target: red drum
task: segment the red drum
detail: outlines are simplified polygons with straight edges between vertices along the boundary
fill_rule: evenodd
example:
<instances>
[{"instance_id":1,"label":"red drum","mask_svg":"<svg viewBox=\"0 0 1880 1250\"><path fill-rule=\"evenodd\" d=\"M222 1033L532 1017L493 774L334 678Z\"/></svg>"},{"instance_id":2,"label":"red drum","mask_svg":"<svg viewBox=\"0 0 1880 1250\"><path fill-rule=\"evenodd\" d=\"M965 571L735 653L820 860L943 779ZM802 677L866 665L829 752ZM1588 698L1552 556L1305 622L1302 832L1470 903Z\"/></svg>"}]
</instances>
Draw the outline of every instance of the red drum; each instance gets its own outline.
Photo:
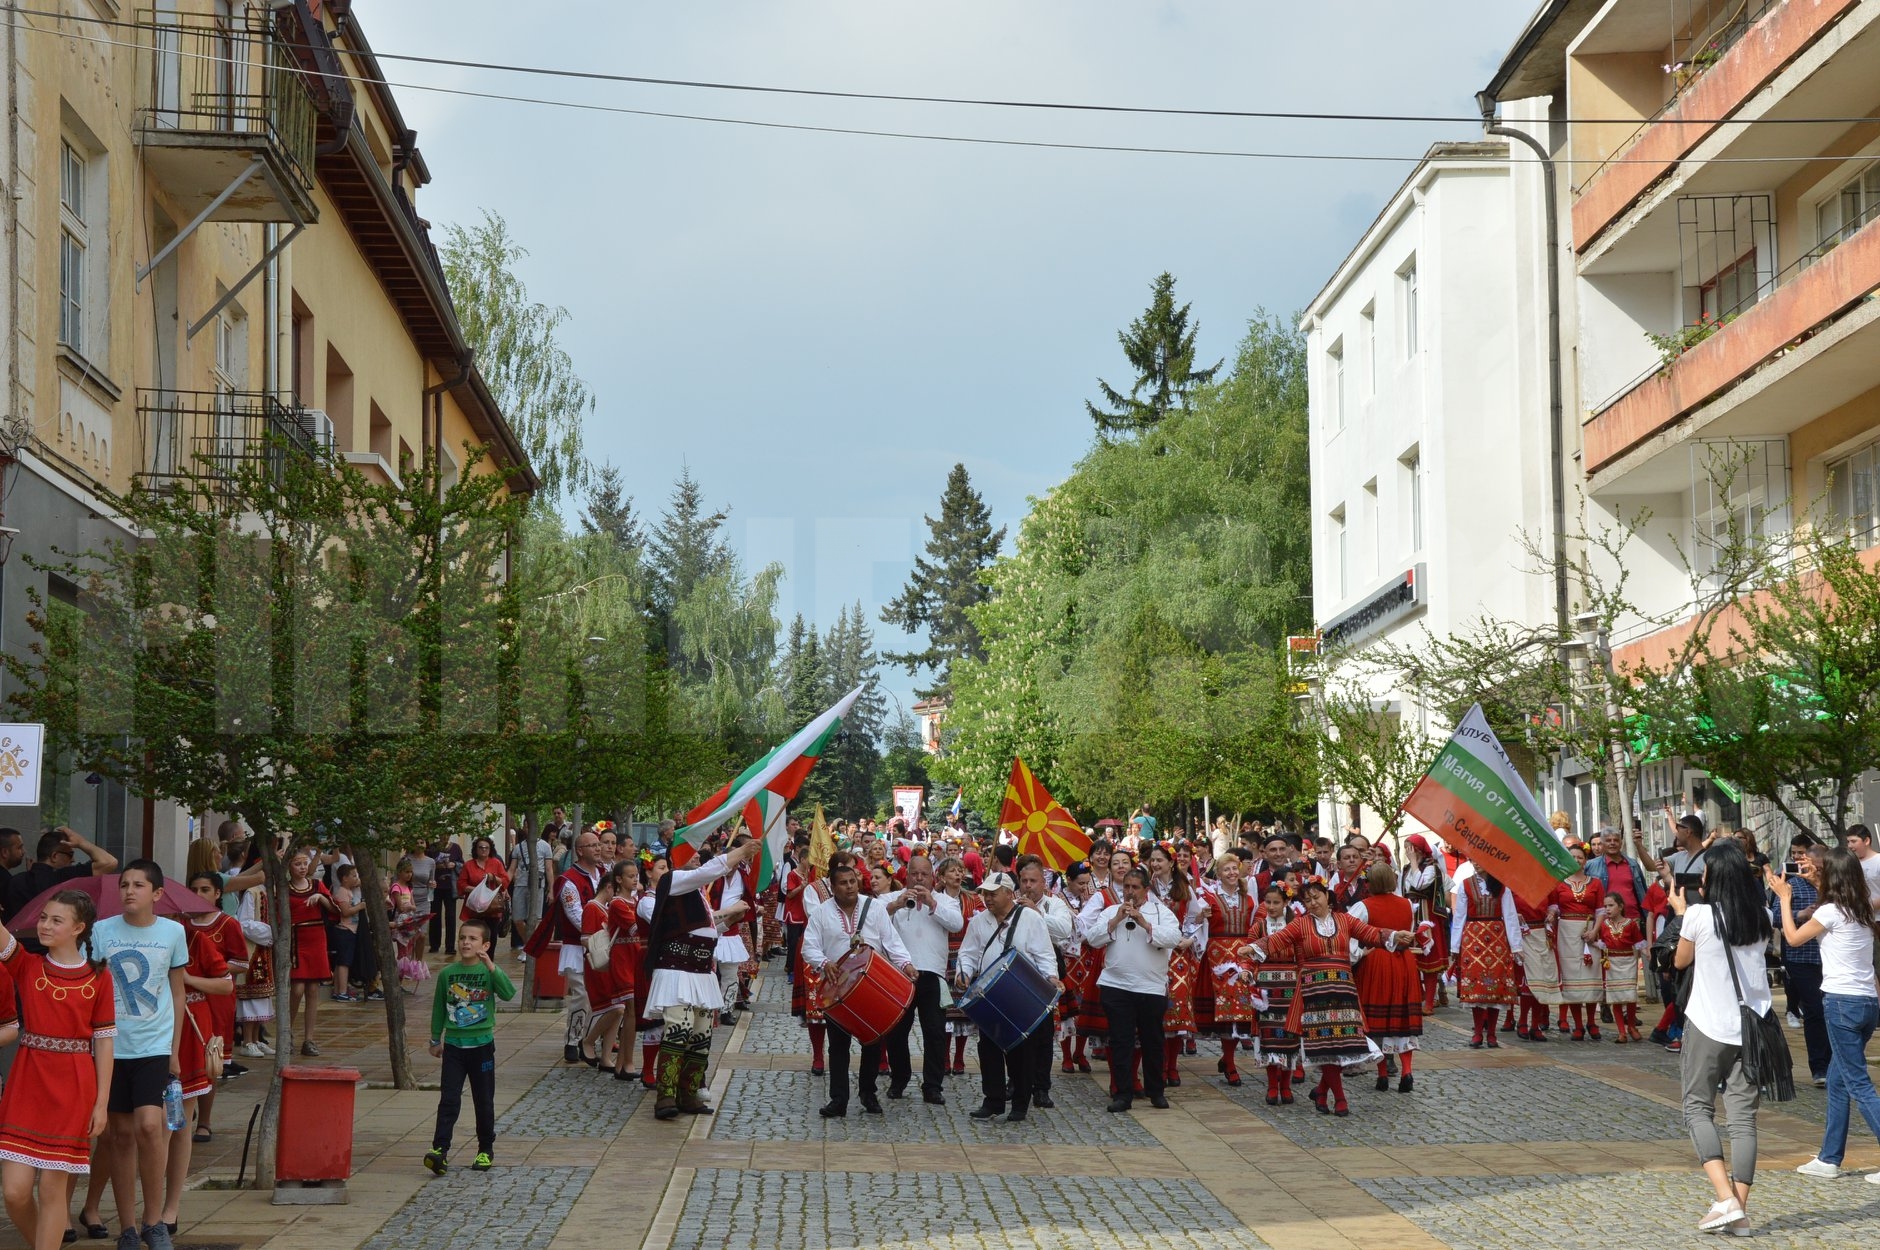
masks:
<instances>
[{"instance_id":1,"label":"red drum","mask_svg":"<svg viewBox=\"0 0 1880 1250\"><path fill-rule=\"evenodd\" d=\"M865 1046L879 1040L895 1026L914 1000L914 984L874 948L863 946L837 962L832 971L826 967L821 992L823 1015Z\"/></svg>"}]
</instances>

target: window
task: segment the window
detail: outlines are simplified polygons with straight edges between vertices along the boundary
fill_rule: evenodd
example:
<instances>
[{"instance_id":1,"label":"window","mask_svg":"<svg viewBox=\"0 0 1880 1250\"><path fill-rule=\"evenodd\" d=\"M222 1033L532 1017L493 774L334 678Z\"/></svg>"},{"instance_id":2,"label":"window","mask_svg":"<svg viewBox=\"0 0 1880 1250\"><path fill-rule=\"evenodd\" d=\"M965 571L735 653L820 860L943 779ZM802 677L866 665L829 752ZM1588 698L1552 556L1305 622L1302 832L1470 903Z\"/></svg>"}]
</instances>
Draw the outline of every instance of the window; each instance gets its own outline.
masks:
<instances>
[{"instance_id":1,"label":"window","mask_svg":"<svg viewBox=\"0 0 1880 1250\"><path fill-rule=\"evenodd\" d=\"M1406 359L1416 356L1420 352L1419 325L1419 297L1417 264L1414 258L1399 274L1401 299L1403 348Z\"/></svg>"},{"instance_id":2,"label":"window","mask_svg":"<svg viewBox=\"0 0 1880 1250\"><path fill-rule=\"evenodd\" d=\"M1844 528L1851 537L1869 544L1880 540L1880 510L1876 500L1877 474L1880 470L1880 443L1872 443L1834 462L1828 466L1830 512L1836 524Z\"/></svg>"},{"instance_id":3,"label":"window","mask_svg":"<svg viewBox=\"0 0 1880 1250\"><path fill-rule=\"evenodd\" d=\"M1405 494L1408 504L1408 525L1412 552L1422 552L1424 545L1424 487L1420 449L1412 451L1400 461Z\"/></svg>"},{"instance_id":4,"label":"window","mask_svg":"<svg viewBox=\"0 0 1880 1250\"><path fill-rule=\"evenodd\" d=\"M1375 304L1365 306L1361 314L1361 327L1364 341L1363 345L1365 378L1365 398L1373 398L1377 393L1377 346Z\"/></svg>"},{"instance_id":5,"label":"window","mask_svg":"<svg viewBox=\"0 0 1880 1250\"><path fill-rule=\"evenodd\" d=\"M87 173L86 160L68 140L61 143L60 215L61 219L60 262L60 308L59 341L81 354L86 350L87 278L86 254L89 243L86 194Z\"/></svg>"},{"instance_id":6,"label":"window","mask_svg":"<svg viewBox=\"0 0 1880 1250\"><path fill-rule=\"evenodd\" d=\"M246 428L246 416L240 394L245 385L247 356L246 319L238 304L230 303L217 317L214 327L214 350L211 372L216 398L218 456L229 462L229 471L244 454L251 454L259 449L245 446L257 433ZM218 298L224 292L218 283Z\"/></svg>"},{"instance_id":7,"label":"window","mask_svg":"<svg viewBox=\"0 0 1880 1250\"><path fill-rule=\"evenodd\" d=\"M1331 541L1329 545L1334 563L1333 572L1337 598L1341 601L1348 593L1348 571L1349 567L1348 552L1348 539L1345 510L1342 505L1331 513L1329 529Z\"/></svg>"},{"instance_id":8,"label":"window","mask_svg":"<svg viewBox=\"0 0 1880 1250\"><path fill-rule=\"evenodd\" d=\"M1328 352L1327 373L1327 406L1330 430L1335 433L1343 430L1345 425L1345 374L1344 347L1341 339L1334 342Z\"/></svg>"},{"instance_id":9,"label":"window","mask_svg":"<svg viewBox=\"0 0 1880 1250\"><path fill-rule=\"evenodd\" d=\"M1856 174L1817 207L1817 239L1820 252L1847 237L1880 215L1880 162L1874 162Z\"/></svg>"},{"instance_id":10,"label":"window","mask_svg":"<svg viewBox=\"0 0 1880 1250\"><path fill-rule=\"evenodd\" d=\"M1703 317L1718 318L1741 312L1758 301L1761 286L1757 263L1757 253L1753 250L1723 268L1713 279L1700 287L1700 312Z\"/></svg>"},{"instance_id":11,"label":"window","mask_svg":"<svg viewBox=\"0 0 1880 1250\"><path fill-rule=\"evenodd\" d=\"M1381 515L1379 500L1378 482L1375 478L1364 484L1364 506L1367 513L1366 521L1368 527L1372 558L1372 573L1374 577L1381 575L1382 566Z\"/></svg>"}]
</instances>

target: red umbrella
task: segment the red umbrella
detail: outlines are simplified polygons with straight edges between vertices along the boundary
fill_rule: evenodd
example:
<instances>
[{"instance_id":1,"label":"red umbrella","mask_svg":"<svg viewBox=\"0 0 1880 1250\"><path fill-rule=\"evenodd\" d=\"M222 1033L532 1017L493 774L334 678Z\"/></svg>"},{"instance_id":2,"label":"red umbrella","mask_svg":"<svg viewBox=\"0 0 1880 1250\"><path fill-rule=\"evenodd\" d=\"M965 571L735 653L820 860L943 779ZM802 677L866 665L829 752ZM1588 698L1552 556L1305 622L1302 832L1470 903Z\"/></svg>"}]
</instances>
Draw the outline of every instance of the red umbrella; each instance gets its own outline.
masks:
<instances>
[{"instance_id":1,"label":"red umbrella","mask_svg":"<svg viewBox=\"0 0 1880 1250\"><path fill-rule=\"evenodd\" d=\"M77 890L92 896L98 919L122 914L118 872L76 878L62 882L36 896L15 915L9 926L15 933L32 934L45 903L62 890ZM212 912L217 908L173 879L166 879L163 889L156 901L156 914L174 917Z\"/></svg>"},{"instance_id":2,"label":"red umbrella","mask_svg":"<svg viewBox=\"0 0 1880 1250\"><path fill-rule=\"evenodd\" d=\"M1116 818L1102 818L1097 821L1095 827L1100 828L1122 828L1122 821Z\"/></svg>"}]
</instances>

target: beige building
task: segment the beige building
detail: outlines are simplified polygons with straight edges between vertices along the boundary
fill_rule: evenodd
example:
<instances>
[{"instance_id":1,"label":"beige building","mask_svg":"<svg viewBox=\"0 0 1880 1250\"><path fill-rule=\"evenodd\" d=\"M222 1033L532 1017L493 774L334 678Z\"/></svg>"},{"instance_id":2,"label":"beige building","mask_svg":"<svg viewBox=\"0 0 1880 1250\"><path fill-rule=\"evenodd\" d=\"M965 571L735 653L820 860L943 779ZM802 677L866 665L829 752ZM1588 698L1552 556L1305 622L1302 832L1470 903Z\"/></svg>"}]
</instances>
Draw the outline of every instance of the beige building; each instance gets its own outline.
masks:
<instances>
[{"instance_id":1,"label":"beige building","mask_svg":"<svg viewBox=\"0 0 1880 1250\"><path fill-rule=\"evenodd\" d=\"M1707 545L1729 529L1773 534L1800 524L1830 524L1880 548L1880 167L1880 0L1702 0L1668 6L1658 0L1551 0L1538 11L1492 88L1501 99L1552 96L1569 207L1562 239L1570 244L1572 271L1563 335L1570 362L1568 391L1588 523L1595 527L1648 510L1652 517L1629 563L1634 594L1648 612L1670 612L1691 600L1686 554L1701 568ZM1645 767L1642 798L1648 826L1661 822L1659 802L1696 803L1715 819L1766 825L1774 813L1743 809L1726 789L1672 759ZM1680 630L1653 632L1641 623L1617 637L1619 661L1666 653ZM1864 807L1880 804L1879 783L1861 796Z\"/></svg>"},{"instance_id":2,"label":"beige building","mask_svg":"<svg viewBox=\"0 0 1880 1250\"><path fill-rule=\"evenodd\" d=\"M4 413L6 562L0 569L0 646L24 648L28 587L55 600L75 595L19 558L88 548L123 535L98 493L167 479L192 466L255 458L280 444L327 449L383 479L440 454L446 479L464 464L466 445L492 448L487 470L521 468L523 488L533 488L521 447L475 367L417 200L431 173L368 45L353 0L160 0L143 9L115 0L56 0L30 7L67 15L0 14L9 73L4 327L8 396ZM107 783L55 772L47 781L43 811L0 808L0 822L29 831L56 815L104 845L179 863L191 817Z\"/></svg>"}]
</instances>

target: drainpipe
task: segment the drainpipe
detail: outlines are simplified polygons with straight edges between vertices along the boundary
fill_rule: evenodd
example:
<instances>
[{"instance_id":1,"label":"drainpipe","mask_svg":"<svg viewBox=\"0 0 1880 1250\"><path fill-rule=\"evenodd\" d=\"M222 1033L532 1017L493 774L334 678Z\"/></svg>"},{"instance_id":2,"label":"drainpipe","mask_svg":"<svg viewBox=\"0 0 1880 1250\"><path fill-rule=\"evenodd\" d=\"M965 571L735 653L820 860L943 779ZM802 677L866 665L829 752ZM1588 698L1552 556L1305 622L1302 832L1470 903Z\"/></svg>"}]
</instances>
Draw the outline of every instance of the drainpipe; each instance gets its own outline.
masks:
<instances>
[{"instance_id":1,"label":"drainpipe","mask_svg":"<svg viewBox=\"0 0 1880 1250\"><path fill-rule=\"evenodd\" d=\"M443 499L444 490L441 473L443 426L442 394L463 384L469 379L474 364L474 352L467 349L458 358L458 373L424 389L420 409L422 440L426 445L424 449L427 456L434 455L437 468L436 489L439 502Z\"/></svg>"},{"instance_id":2,"label":"drainpipe","mask_svg":"<svg viewBox=\"0 0 1880 1250\"><path fill-rule=\"evenodd\" d=\"M1545 146L1523 130L1497 124L1495 116L1497 101L1489 91L1476 94L1486 134L1516 140L1530 149L1538 159L1544 176L1546 279L1548 306L1549 397L1552 480L1553 543L1556 637L1563 643L1568 640L1569 608L1566 526L1563 385L1560 336L1559 231L1555 163Z\"/></svg>"}]
</instances>

